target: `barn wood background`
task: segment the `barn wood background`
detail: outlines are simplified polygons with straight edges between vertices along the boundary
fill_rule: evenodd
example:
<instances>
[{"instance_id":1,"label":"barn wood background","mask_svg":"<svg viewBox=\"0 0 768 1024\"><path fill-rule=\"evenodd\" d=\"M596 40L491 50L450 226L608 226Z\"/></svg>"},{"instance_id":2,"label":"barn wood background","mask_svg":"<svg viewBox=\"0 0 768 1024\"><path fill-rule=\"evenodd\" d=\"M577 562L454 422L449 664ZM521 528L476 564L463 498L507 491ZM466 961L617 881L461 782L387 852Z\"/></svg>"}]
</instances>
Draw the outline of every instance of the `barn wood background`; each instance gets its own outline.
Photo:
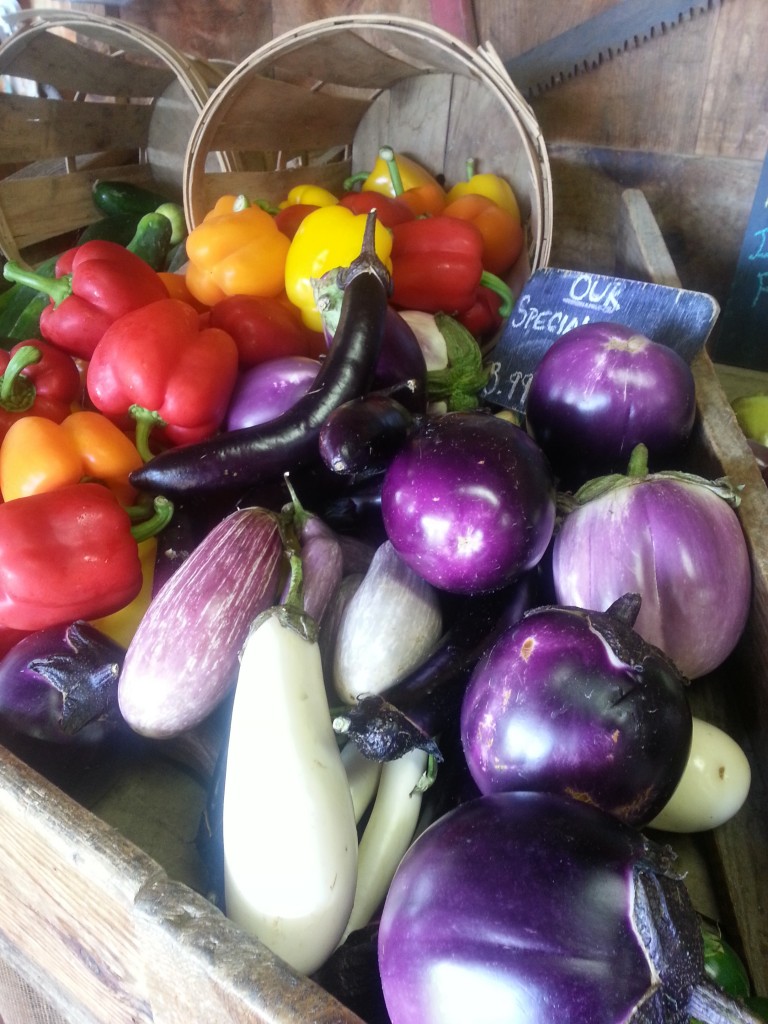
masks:
<instances>
[{"instance_id":1,"label":"barn wood background","mask_svg":"<svg viewBox=\"0 0 768 1024\"><path fill-rule=\"evenodd\" d=\"M628 186L644 190L685 287L710 292L725 306L768 142L768 66L764 48L768 17L766 0L713 0L713 8L584 73L530 99L550 151L555 195L553 265L612 271L620 194ZM353 13L396 13L435 22L474 43L490 41L503 59L518 54L615 4L615 0L439 0L359 0L279 0L127 0L119 5L34 1L34 6L70 8L108 14L152 29L178 48L194 56L238 62L276 35L317 18Z\"/></svg>"}]
</instances>

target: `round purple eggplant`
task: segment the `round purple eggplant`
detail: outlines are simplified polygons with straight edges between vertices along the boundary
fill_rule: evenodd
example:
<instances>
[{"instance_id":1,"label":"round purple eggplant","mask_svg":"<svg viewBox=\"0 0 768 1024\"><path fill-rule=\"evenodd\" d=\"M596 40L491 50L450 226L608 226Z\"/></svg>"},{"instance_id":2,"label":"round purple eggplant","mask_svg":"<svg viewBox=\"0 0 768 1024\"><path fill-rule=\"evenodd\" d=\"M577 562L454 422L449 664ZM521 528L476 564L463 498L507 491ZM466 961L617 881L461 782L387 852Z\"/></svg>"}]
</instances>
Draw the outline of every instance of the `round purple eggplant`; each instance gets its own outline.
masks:
<instances>
[{"instance_id":1,"label":"round purple eggplant","mask_svg":"<svg viewBox=\"0 0 768 1024\"><path fill-rule=\"evenodd\" d=\"M20 640L0 661L0 719L16 732L32 738L58 744L99 744L114 732L121 720L117 704L118 681L125 653L120 645L88 623L79 620L66 626L57 626L37 631Z\"/></svg>"},{"instance_id":2,"label":"round purple eggplant","mask_svg":"<svg viewBox=\"0 0 768 1024\"><path fill-rule=\"evenodd\" d=\"M692 719L685 692L686 681L665 655L645 642L631 627L639 602L629 594L604 613L553 606L534 609L503 634L478 663L467 686L461 711L461 739L470 772L481 793L530 790L552 792L573 796L635 826L649 822L669 800L682 775L691 745Z\"/></svg>"},{"instance_id":3,"label":"round purple eggplant","mask_svg":"<svg viewBox=\"0 0 768 1024\"><path fill-rule=\"evenodd\" d=\"M756 1017L706 979L700 924L682 880L674 870L674 855L608 815L570 798L542 793L508 793L477 797L444 814L419 836L402 859L386 897L379 929L378 956L383 993L391 1024L685 1024L691 1015L708 1024L757 1021Z\"/></svg>"},{"instance_id":4,"label":"round purple eggplant","mask_svg":"<svg viewBox=\"0 0 768 1024\"><path fill-rule=\"evenodd\" d=\"M623 469L634 446L645 443L654 460L666 459L682 450L691 433L696 414L695 385L690 366L672 347L654 341L630 327L619 323L597 322L581 325L558 338L541 359L534 372L525 408L528 429L543 449L563 484L580 483L596 474Z\"/></svg>"},{"instance_id":5,"label":"round purple eggplant","mask_svg":"<svg viewBox=\"0 0 768 1024\"><path fill-rule=\"evenodd\" d=\"M306 394L318 374L321 365L319 361L305 356L287 356L270 360L242 371L239 376L229 404L225 426L228 431L261 424L273 419L290 409L300 397Z\"/></svg>"},{"instance_id":6,"label":"round purple eggplant","mask_svg":"<svg viewBox=\"0 0 768 1024\"><path fill-rule=\"evenodd\" d=\"M466 594L488 592L507 585L539 563L551 539L555 518L554 482L548 462L535 442L519 427L505 419L482 412L455 412L426 419L411 435L385 472L381 494L381 509L386 532L402 559L428 582L447 591Z\"/></svg>"}]
</instances>

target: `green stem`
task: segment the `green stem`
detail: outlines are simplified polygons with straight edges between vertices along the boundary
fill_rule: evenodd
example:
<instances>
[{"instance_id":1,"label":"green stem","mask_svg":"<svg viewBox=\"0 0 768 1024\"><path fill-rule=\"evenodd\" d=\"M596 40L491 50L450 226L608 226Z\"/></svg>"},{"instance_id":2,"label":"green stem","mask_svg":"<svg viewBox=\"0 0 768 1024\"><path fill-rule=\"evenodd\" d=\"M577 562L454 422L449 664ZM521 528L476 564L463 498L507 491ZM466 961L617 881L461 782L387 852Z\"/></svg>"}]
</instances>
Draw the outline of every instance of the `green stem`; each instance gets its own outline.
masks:
<instances>
[{"instance_id":1,"label":"green stem","mask_svg":"<svg viewBox=\"0 0 768 1024\"><path fill-rule=\"evenodd\" d=\"M135 445L144 462L148 462L154 457L149 445L149 440L152 430L157 427L163 427L167 425L157 411L147 409L137 404L132 404L129 409L130 414L136 422L135 437Z\"/></svg>"},{"instance_id":2,"label":"green stem","mask_svg":"<svg viewBox=\"0 0 768 1024\"><path fill-rule=\"evenodd\" d=\"M627 476L631 478L639 478L648 475L648 448L640 442L631 452L628 465Z\"/></svg>"},{"instance_id":3,"label":"green stem","mask_svg":"<svg viewBox=\"0 0 768 1024\"><path fill-rule=\"evenodd\" d=\"M514 303L514 297L511 289L501 278L487 271L483 271L480 281L480 284L486 287L500 296L501 302L499 309L499 315L506 318L511 313Z\"/></svg>"},{"instance_id":4,"label":"green stem","mask_svg":"<svg viewBox=\"0 0 768 1024\"><path fill-rule=\"evenodd\" d=\"M469 181L471 180L475 173L476 161L474 157L468 157L466 163L466 180Z\"/></svg>"},{"instance_id":5,"label":"green stem","mask_svg":"<svg viewBox=\"0 0 768 1024\"><path fill-rule=\"evenodd\" d=\"M239 194L236 198L233 204L233 212L239 212L247 208L251 205L250 201L247 196L243 194Z\"/></svg>"},{"instance_id":6,"label":"green stem","mask_svg":"<svg viewBox=\"0 0 768 1024\"><path fill-rule=\"evenodd\" d=\"M0 406L7 411L16 412L24 412L33 406L36 396L36 389L34 384L31 380L21 377L21 372L27 367L41 360L42 354L39 348L33 345L23 345L12 355L0 380Z\"/></svg>"},{"instance_id":7,"label":"green stem","mask_svg":"<svg viewBox=\"0 0 768 1024\"><path fill-rule=\"evenodd\" d=\"M259 208L273 216L280 212L280 208L272 203L265 199L253 199L253 204L259 207Z\"/></svg>"},{"instance_id":8,"label":"green stem","mask_svg":"<svg viewBox=\"0 0 768 1024\"><path fill-rule=\"evenodd\" d=\"M405 191L402 180L393 149L389 146L382 146L379 151L379 155L386 165L390 176L394 193L397 196L402 195Z\"/></svg>"},{"instance_id":9,"label":"green stem","mask_svg":"<svg viewBox=\"0 0 768 1024\"><path fill-rule=\"evenodd\" d=\"M167 498L163 496L156 496L153 503L153 514L148 518L131 526L131 533L138 543L155 536L161 532L170 522L174 512L173 503Z\"/></svg>"},{"instance_id":10,"label":"green stem","mask_svg":"<svg viewBox=\"0 0 768 1024\"><path fill-rule=\"evenodd\" d=\"M301 557L297 552L289 552L290 576L288 591L284 603L284 607L292 611L303 614L304 608L303 577L303 566Z\"/></svg>"},{"instance_id":11,"label":"green stem","mask_svg":"<svg viewBox=\"0 0 768 1024\"><path fill-rule=\"evenodd\" d=\"M350 192L359 184L364 183L367 179L370 172L360 172L346 178L343 183L343 190L346 192Z\"/></svg>"},{"instance_id":12,"label":"green stem","mask_svg":"<svg viewBox=\"0 0 768 1024\"><path fill-rule=\"evenodd\" d=\"M26 268L17 262L9 261L3 268L3 275L7 280L14 281L32 288L50 297L56 307L72 294L72 275L65 275L55 278L49 278Z\"/></svg>"}]
</instances>

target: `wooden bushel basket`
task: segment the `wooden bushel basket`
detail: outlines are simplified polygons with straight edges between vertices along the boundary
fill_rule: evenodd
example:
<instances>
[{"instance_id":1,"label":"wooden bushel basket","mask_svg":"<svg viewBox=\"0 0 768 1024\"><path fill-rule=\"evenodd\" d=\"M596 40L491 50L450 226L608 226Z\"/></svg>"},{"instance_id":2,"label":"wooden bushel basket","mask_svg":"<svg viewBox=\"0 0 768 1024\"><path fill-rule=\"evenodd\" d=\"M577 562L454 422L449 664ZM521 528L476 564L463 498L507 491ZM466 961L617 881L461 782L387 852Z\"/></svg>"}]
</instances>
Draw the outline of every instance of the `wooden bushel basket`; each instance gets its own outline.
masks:
<instances>
[{"instance_id":1,"label":"wooden bushel basket","mask_svg":"<svg viewBox=\"0 0 768 1024\"><path fill-rule=\"evenodd\" d=\"M61 11L34 11L17 20L22 26L0 46L0 75L23 82L23 92L0 92L0 247L5 258L30 264L66 247L73 232L103 216L93 204L90 190L95 179L127 181L153 188L181 202L183 159L189 133L212 88L222 80L227 69L185 56L148 31L112 18Z\"/></svg>"},{"instance_id":2,"label":"wooden bushel basket","mask_svg":"<svg viewBox=\"0 0 768 1024\"><path fill-rule=\"evenodd\" d=\"M190 136L184 171L185 216L193 228L222 194L244 194L251 200L281 201L293 185L314 183L339 195L348 176L372 169L382 144L416 160L449 185L466 179L467 159L475 159L477 171L503 175L515 189L526 229L527 245L509 280L520 287L532 270L548 262L552 226L552 192L549 164L544 142L533 113L489 45L474 50L446 32L414 19L387 15L349 16L319 20L277 37L237 65L212 92ZM216 154L223 172L212 169L211 158Z\"/></svg>"}]
</instances>

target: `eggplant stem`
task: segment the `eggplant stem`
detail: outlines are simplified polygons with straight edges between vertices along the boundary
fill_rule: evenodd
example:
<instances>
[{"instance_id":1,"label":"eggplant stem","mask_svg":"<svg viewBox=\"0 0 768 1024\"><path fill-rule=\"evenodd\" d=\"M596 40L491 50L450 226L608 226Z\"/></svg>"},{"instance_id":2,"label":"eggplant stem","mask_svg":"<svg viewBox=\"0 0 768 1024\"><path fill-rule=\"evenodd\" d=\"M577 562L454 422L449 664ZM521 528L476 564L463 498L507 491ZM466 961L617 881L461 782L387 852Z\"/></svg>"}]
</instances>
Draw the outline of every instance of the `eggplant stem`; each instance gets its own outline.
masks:
<instances>
[{"instance_id":1,"label":"eggplant stem","mask_svg":"<svg viewBox=\"0 0 768 1024\"><path fill-rule=\"evenodd\" d=\"M747 1007L705 979L693 988L689 996L687 1007L688 1014L704 1024L761 1024L763 1018L757 1016Z\"/></svg>"}]
</instances>

